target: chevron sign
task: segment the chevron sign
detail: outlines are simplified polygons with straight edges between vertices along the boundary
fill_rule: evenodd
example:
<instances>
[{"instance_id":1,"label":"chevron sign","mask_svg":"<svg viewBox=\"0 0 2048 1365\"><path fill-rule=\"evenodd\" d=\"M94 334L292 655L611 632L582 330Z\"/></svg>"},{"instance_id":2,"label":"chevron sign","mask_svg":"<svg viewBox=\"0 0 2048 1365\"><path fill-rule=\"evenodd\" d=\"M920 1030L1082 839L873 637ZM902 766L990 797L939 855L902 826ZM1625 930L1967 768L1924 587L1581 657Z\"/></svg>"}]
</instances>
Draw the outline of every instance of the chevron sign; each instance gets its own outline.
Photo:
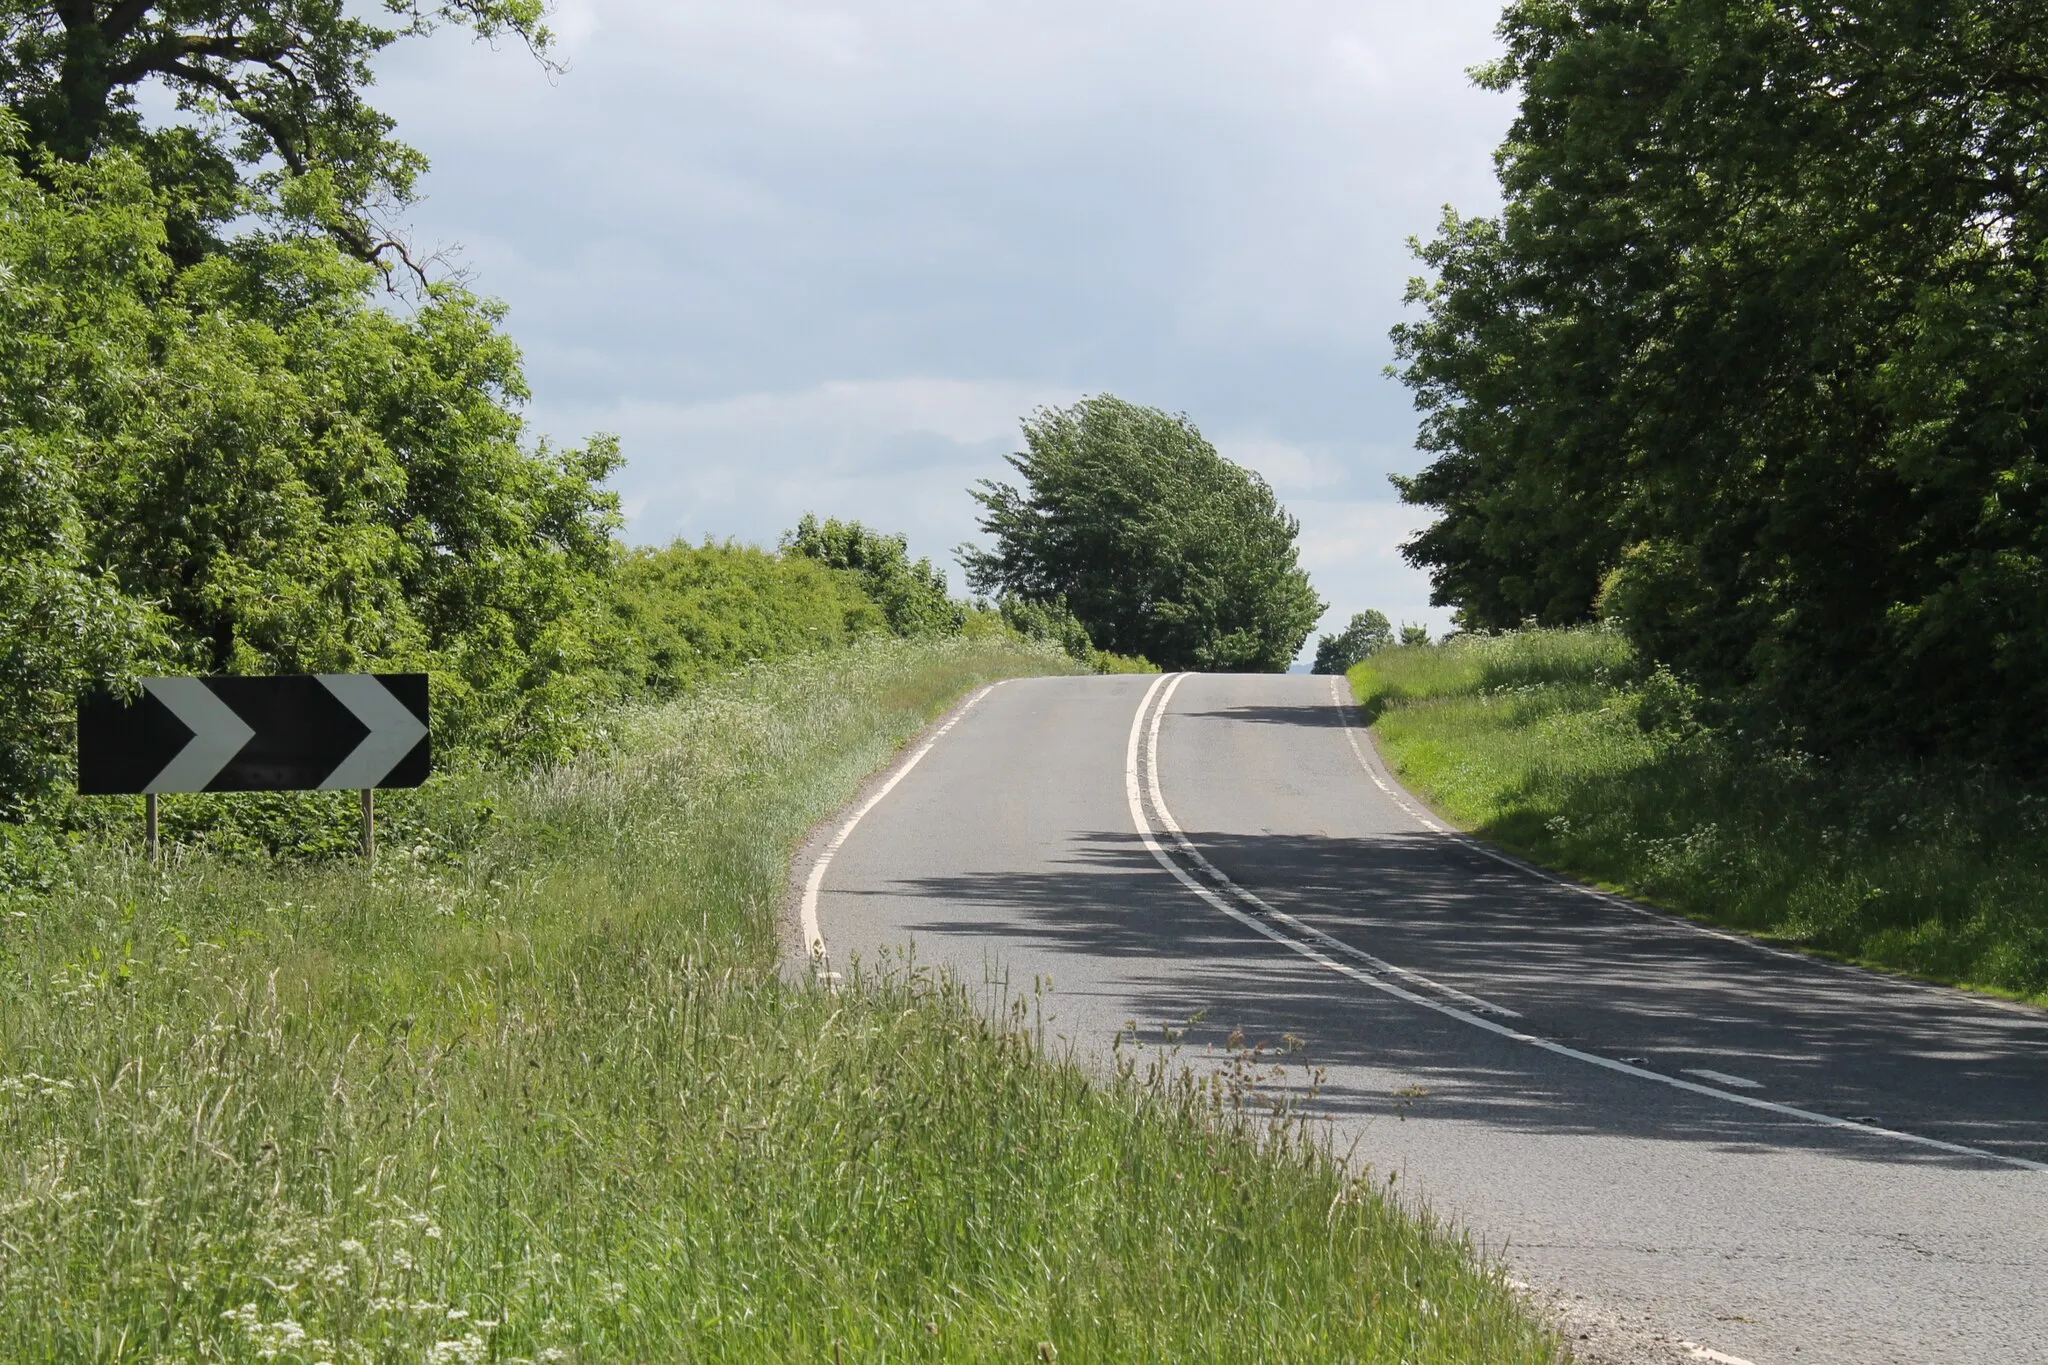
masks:
<instances>
[{"instance_id":1,"label":"chevron sign","mask_svg":"<svg viewBox=\"0 0 2048 1365\"><path fill-rule=\"evenodd\" d=\"M421 785L430 771L428 680L425 674L243 676L145 679L139 696L125 700L98 693L81 700L78 716L78 788L81 795L409 787Z\"/></svg>"}]
</instances>

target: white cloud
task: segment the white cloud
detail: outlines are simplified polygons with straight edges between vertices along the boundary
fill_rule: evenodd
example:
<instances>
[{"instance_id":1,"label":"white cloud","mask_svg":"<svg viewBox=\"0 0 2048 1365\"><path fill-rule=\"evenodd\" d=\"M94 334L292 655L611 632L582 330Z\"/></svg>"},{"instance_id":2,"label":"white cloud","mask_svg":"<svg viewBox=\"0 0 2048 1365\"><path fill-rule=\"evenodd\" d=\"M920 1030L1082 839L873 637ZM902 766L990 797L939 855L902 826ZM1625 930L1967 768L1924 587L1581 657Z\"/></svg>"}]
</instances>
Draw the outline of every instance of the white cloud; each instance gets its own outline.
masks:
<instances>
[{"instance_id":1,"label":"white cloud","mask_svg":"<svg viewBox=\"0 0 2048 1365\"><path fill-rule=\"evenodd\" d=\"M1371 608L1383 611L1396 623L1410 621L1426 624L1439 633L1449 626L1449 611L1429 605L1428 581L1400 559L1399 546L1427 523L1423 511L1388 498L1379 500L1332 500L1315 504L1313 526L1305 514L1301 548L1302 562L1330 605L1320 631L1333 634L1356 612Z\"/></svg>"},{"instance_id":2,"label":"white cloud","mask_svg":"<svg viewBox=\"0 0 2048 1365\"><path fill-rule=\"evenodd\" d=\"M1020 416L1038 403L1105 391L1190 414L1235 458L1264 469L1305 525L1304 556L1339 616L1366 604L1421 617L1427 585L1393 553L1415 514L1391 502L1384 472L1417 466L1406 394L1381 376L1410 261L1403 240L1432 229L1442 203L1483 211L1494 202L1490 160L1511 106L1468 83L1463 70L1494 55L1498 0L1413 5L1385 0L1137 0L1000 5L991 0L565 0L554 20L570 70L552 83L520 54L447 39L393 49L378 97L436 164L417 223L426 242L462 242L482 288L511 302L513 332L527 348L537 424L567 439L608 427L624 436L635 534L771 538L807 507L909 530L919 551L940 556L973 528L967 483L1000 470Z\"/></svg>"},{"instance_id":3,"label":"white cloud","mask_svg":"<svg viewBox=\"0 0 2048 1365\"><path fill-rule=\"evenodd\" d=\"M965 491L976 479L1003 475L1002 455L1017 447L1019 419L1041 405L1070 401L1077 396L1049 386L912 377L877 381L833 381L800 391L751 393L690 404L629 400L607 406L539 414L556 429L614 431L639 455L621 479L632 537L643 542L730 537L770 545L806 511L855 518L911 537L914 552L948 564L952 547L975 534L973 506Z\"/></svg>"}]
</instances>

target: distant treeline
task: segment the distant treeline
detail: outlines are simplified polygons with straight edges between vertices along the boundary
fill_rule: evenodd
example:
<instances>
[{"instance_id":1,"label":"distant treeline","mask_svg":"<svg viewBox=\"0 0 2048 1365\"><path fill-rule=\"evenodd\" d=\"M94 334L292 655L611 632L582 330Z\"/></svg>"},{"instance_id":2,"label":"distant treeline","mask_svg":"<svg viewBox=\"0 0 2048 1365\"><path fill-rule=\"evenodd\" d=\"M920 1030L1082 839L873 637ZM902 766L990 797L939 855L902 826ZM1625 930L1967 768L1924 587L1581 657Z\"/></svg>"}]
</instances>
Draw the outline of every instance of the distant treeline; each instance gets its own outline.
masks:
<instances>
[{"instance_id":1,"label":"distant treeline","mask_svg":"<svg viewBox=\"0 0 2048 1365\"><path fill-rule=\"evenodd\" d=\"M1406 498L1441 514L1407 549L1467 629L1614 619L1651 666L1664 665L1724 723L1822 752L1885 743L2048 770L2048 244L2048 0L1890 0L1733 6L1714 0L1525 0L1505 12L1505 56L1480 75L1489 88L1520 91L1520 112L1499 154L1505 208L1498 218L1449 217L1422 254L1433 276L1412 289L1424 315L1396 336L1434 464L1398 485Z\"/></svg>"}]
</instances>

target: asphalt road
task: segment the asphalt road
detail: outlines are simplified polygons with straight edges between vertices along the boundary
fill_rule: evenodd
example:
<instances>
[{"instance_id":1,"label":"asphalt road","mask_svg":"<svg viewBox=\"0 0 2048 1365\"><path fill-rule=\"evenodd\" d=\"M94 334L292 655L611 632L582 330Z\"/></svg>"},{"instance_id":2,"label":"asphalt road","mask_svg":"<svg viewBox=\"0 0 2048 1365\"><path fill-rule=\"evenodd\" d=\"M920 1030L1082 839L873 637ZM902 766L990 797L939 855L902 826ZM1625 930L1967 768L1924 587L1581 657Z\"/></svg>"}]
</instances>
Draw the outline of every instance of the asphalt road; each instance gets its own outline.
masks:
<instances>
[{"instance_id":1,"label":"asphalt road","mask_svg":"<svg viewBox=\"0 0 2048 1365\"><path fill-rule=\"evenodd\" d=\"M1155 1047L1175 1028L1181 1057L1203 1065L1236 1029L1255 1040L1305 1039L1336 1143L1459 1223L1569 1317L1594 1357L1788 1362L2048 1362L2048 1014L1789 955L1544 878L1442 828L1392 782L1327 677L1187 675L1016 680L987 691L862 815L812 882L810 929L840 972L914 960L1022 994L1044 981L1048 1032L1094 1059L1131 1023Z\"/></svg>"}]
</instances>

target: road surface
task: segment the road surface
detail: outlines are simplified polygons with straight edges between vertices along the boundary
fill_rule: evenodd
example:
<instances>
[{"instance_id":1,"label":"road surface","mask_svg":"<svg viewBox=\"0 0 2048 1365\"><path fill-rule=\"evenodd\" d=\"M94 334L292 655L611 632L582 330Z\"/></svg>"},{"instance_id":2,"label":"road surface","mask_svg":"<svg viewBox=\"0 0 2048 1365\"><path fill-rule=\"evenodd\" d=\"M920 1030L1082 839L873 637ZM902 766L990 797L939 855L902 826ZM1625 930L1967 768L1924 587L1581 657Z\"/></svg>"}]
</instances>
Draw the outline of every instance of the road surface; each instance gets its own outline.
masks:
<instances>
[{"instance_id":1,"label":"road surface","mask_svg":"<svg viewBox=\"0 0 2048 1365\"><path fill-rule=\"evenodd\" d=\"M1727 1358L1755 1362L2048 1362L2048 1013L1814 961L1675 920L1542 876L1444 828L1393 781L1328 677L1178 675L1014 680L981 693L812 867L804 924L840 972L902 958L953 968L967 982L1049 980L1048 1033L1097 1058L1131 1021L1154 1044L1183 1027L1182 1056L1198 1060L1238 1029L1254 1040L1306 1039L1335 1142L1458 1222L1566 1316L1590 1356L1618 1361Z\"/></svg>"}]
</instances>

